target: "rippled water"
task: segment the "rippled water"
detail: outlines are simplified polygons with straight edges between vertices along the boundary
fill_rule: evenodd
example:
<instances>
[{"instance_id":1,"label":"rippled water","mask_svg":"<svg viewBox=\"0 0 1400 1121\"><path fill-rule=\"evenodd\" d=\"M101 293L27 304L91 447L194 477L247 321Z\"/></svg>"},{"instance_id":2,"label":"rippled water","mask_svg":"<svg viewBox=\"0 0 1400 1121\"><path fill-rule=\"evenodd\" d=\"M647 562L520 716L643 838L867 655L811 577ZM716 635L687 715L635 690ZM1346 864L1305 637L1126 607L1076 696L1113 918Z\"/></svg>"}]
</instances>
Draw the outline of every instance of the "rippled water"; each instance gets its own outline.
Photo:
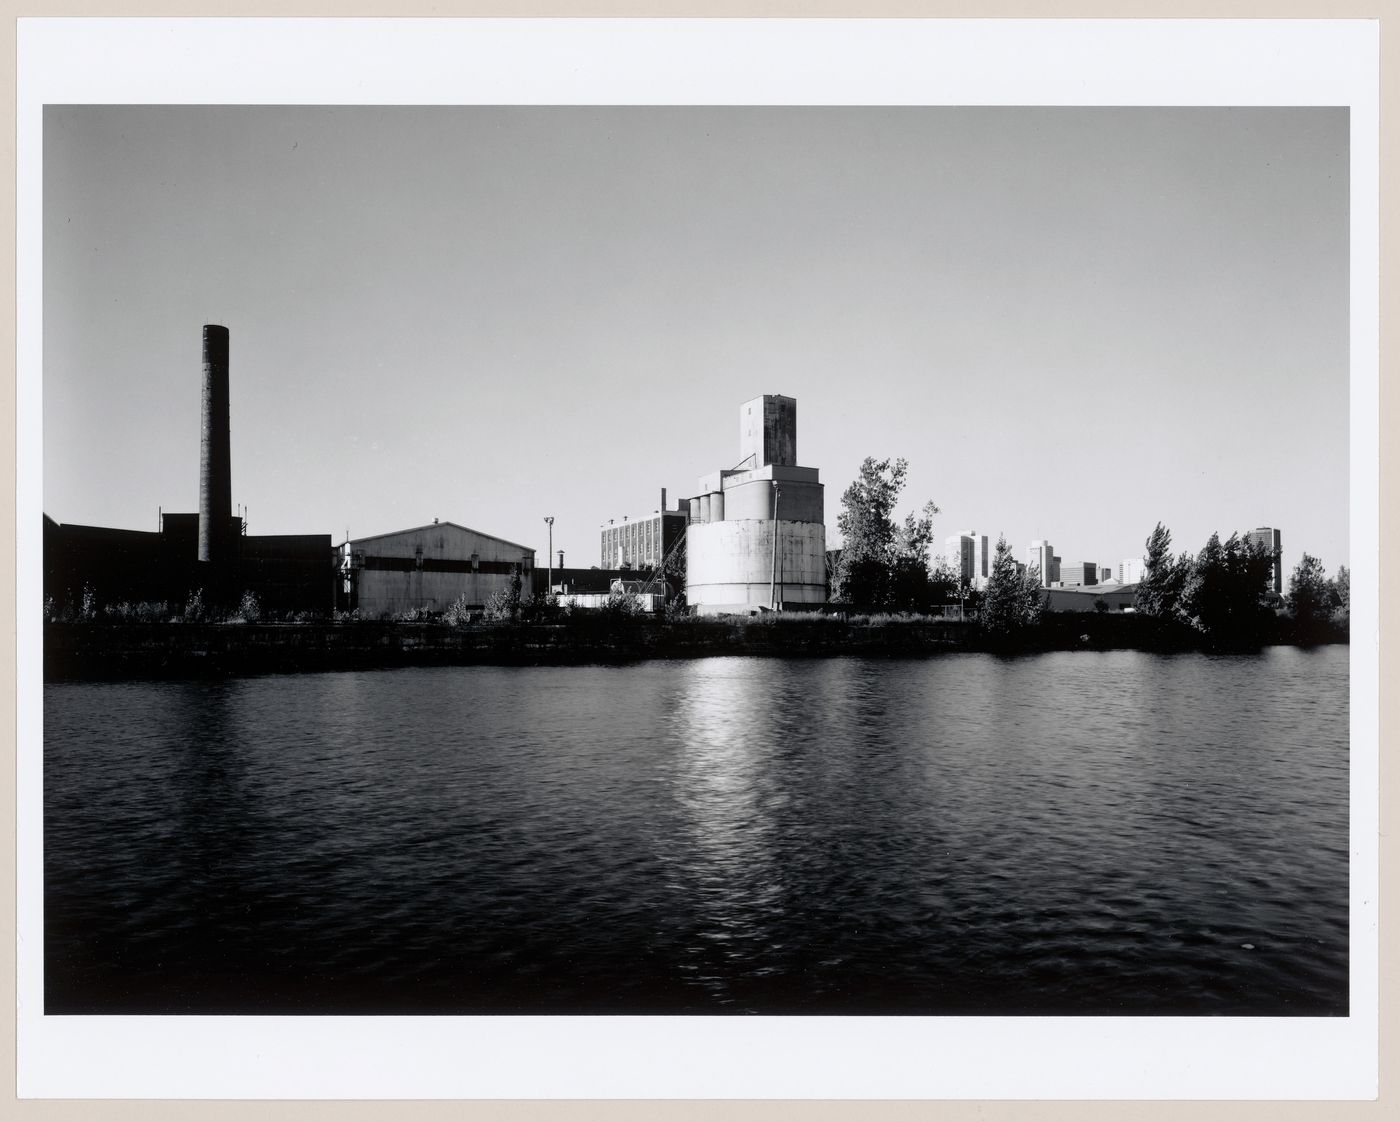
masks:
<instances>
[{"instance_id":1,"label":"rippled water","mask_svg":"<svg viewBox=\"0 0 1400 1121\"><path fill-rule=\"evenodd\" d=\"M52 684L45 687L46 1008L50 1012L242 1013L713 1012L992 1014L1344 1014L1347 1009L1347 648L1231 656L1072 653L1013 659L961 654L915 661L711 659L617 667L423 669L176 683Z\"/></svg>"}]
</instances>

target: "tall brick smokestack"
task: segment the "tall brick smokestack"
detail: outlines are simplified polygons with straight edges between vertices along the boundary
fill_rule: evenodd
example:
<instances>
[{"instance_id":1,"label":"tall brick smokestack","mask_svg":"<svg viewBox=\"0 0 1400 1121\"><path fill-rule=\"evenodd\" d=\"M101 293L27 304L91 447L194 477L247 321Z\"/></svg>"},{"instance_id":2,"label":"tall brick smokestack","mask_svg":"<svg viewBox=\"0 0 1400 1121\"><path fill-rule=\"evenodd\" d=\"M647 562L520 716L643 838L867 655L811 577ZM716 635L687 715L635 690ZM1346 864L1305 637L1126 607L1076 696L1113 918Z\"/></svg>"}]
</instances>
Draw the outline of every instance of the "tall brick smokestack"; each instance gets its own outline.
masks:
<instances>
[{"instance_id":1,"label":"tall brick smokestack","mask_svg":"<svg viewBox=\"0 0 1400 1121\"><path fill-rule=\"evenodd\" d=\"M221 562L227 558L232 514L229 421L229 333L227 327L206 324L203 329L203 396L198 533L198 559L202 562Z\"/></svg>"}]
</instances>

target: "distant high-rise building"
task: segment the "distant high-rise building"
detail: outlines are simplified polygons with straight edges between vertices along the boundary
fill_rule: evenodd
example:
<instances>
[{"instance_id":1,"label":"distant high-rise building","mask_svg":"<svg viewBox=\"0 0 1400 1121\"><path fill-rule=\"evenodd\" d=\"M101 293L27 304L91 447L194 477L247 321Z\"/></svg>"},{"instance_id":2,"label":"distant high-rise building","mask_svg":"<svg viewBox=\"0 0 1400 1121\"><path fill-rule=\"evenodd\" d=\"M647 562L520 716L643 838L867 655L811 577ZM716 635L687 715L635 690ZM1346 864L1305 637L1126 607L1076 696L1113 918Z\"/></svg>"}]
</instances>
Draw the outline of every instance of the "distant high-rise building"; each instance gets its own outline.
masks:
<instances>
[{"instance_id":1,"label":"distant high-rise building","mask_svg":"<svg viewBox=\"0 0 1400 1121\"><path fill-rule=\"evenodd\" d=\"M989 575L988 540L987 535L978 535L973 531L969 530L945 539L945 558L949 567L959 579L979 588L984 586Z\"/></svg>"},{"instance_id":2,"label":"distant high-rise building","mask_svg":"<svg viewBox=\"0 0 1400 1121\"><path fill-rule=\"evenodd\" d=\"M1144 576L1145 568L1145 560L1140 557L1135 558L1127 558L1120 562L1119 569L1119 582L1123 584L1135 584L1141 582Z\"/></svg>"},{"instance_id":3,"label":"distant high-rise building","mask_svg":"<svg viewBox=\"0 0 1400 1121\"><path fill-rule=\"evenodd\" d=\"M1093 562L1059 562L1059 582L1065 586L1091 586L1098 583L1098 566Z\"/></svg>"},{"instance_id":4,"label":"distant high-rise building","mask_svg":"<svg viewBox=\"0 0 1400 1121\"><path fill-rule=\"evenodd\" d=\"M1114 580L1112 567L1102 566L1100 569L1100 582L1104 583Z\"/></svg>"},{"instance_id":5,"label":"distant high-rise building","mask_svg":"<svg viewBox=\"0 0 1400 1121\"><path fill-rule=\"evenodd\" d=\"M1277 594L1282 594L1282 586L1281 531L1270 527L1261 527L1250 532L1245 535L1246 540L1262 546L1271 552L1273 559L1273 591Z\"/></svg>"},{"instance_id":6,"label":"distant high-rise building","mask_svg":"<svg viewBox=\"0 0 1400 1121\"><path fill-rule=\"evenodd\" d=\"M1060 558L1054 555L1052 546L1048 541L1039 539L1031 542L1028 564L1039 568L1042 586L1050 587L1060 582Z\"/></svg>"}]
</instances>

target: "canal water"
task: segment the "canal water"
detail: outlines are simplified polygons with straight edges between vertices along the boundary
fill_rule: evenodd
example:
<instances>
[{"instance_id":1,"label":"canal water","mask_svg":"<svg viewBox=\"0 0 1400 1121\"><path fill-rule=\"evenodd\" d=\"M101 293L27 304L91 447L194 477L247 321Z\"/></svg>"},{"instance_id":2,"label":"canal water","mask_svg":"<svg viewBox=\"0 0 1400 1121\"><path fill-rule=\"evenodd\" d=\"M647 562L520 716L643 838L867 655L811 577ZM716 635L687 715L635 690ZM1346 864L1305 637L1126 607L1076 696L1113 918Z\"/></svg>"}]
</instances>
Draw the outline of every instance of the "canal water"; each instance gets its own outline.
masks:
<instances>
[{"instance_id":1,"label":"canal water","mask_svg":"<svg viewBox=\"0 0 1400 1121\"><path fill-rule=\"evenodd\" d=\"M1015 658L963 653L919 660L713 658L612 667L419 669L194 682L56 683L44 687L45 996L48 1013L671 1013L1337 1015L1348 1012L1348 648L1331 647L1236 656L1080 652Z\"/></svg>"}]
</instances>

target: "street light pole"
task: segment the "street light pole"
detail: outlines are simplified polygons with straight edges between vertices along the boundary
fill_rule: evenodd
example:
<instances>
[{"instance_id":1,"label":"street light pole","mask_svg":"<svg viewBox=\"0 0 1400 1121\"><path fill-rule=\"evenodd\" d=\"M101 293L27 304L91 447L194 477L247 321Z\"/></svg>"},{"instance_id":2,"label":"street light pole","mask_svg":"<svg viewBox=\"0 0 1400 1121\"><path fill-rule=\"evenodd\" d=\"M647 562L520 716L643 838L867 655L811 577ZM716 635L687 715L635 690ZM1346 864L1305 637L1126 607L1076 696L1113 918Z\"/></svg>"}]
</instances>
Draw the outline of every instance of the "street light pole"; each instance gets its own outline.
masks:
<instances>
[{"instance_id":1,"label":"street light pole","mask_svg":"<svg viewBox=\"0 0 1400 1121\"><path fill-rule=\"evenodd\" d=\"M780 488L775 480L773 488L773 539L772 562L770 577L770 605L775 612L780 610L776 580L779 550L779 540L778 501L780 494Z\"/></svg>"},{"instance_id":2,"label":"street light pole","mask_svg":"<svg viewBox=\"0 0 1400 1121\"><path fill-rule=\"evenodd\" d=\"M553 558L552 541L552 527L555 520L553 516L547 516L543 519L549 528L549 539L547 555L547 576L546 597L552 594L552 562Z\"/></svg>"}]
</instances>

